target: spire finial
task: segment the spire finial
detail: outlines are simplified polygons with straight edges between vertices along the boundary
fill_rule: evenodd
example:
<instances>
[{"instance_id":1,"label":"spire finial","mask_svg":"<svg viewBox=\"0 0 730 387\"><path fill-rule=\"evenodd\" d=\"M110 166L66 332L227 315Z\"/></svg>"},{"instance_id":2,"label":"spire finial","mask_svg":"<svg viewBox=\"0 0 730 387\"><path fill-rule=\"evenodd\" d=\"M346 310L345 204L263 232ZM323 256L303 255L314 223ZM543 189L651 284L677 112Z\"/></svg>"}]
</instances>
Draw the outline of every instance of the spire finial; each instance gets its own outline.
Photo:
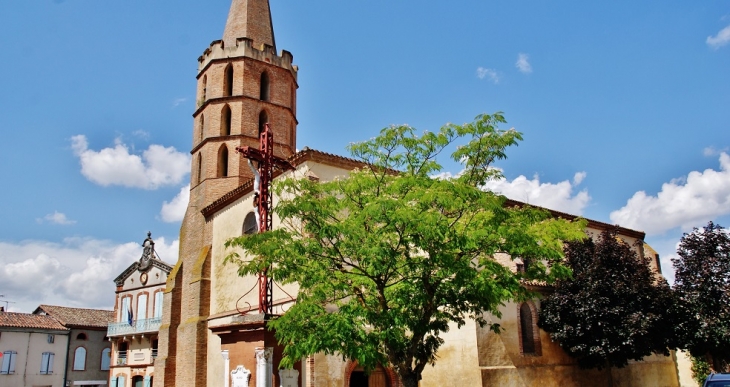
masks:
<instances>
[{"instance_id":1,"label":"spire finial","mask_svg":"<svg viewBox=\"0 0 730 387\"><path fill-rule=\"evenodd\" d=\"M275 48L275 42L269 2L268 0L232 0L231 6L223 36L224 45L227 47L235 46L237 38L248 38L252 40L254 47L258 47L262 44L267 44Z\"/></svg>"}]
</instances>

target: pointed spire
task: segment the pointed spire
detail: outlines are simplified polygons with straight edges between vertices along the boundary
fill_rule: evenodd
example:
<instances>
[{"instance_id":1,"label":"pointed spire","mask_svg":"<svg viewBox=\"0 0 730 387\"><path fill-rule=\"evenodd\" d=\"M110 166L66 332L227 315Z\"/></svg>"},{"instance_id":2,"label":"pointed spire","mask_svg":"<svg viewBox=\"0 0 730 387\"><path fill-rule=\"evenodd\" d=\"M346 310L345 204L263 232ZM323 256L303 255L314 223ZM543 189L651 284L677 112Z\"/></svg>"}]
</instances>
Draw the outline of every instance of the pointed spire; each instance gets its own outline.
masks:
<instances>
[{"instance_id":1,"label":"pointed spire","mask_svg":"<svg viewBox=\"0 0 730 387\"><path fill-rule=\"evenodd\" d=\"M268 0L232 0L231 6L223 36L223 40L226 47L230 47L235 46L237 38L246 37L252 39L254 47L266 44L275 47L274 35L269 2Z\"/></svg>"}]
</instances>

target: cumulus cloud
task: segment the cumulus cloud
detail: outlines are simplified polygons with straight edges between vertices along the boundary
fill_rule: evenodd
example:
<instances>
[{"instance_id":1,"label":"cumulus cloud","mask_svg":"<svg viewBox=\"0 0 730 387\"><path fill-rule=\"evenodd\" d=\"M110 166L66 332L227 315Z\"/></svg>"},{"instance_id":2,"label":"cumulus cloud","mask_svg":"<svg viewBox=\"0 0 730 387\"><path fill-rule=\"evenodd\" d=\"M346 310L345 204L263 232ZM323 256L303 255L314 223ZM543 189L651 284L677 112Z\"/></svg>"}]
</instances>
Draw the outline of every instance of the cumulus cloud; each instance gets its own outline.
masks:
<instances>
[{"instance_id":1,"label":"cumulus cloud","mask_svg":"<svg viewBox=\"0 0 730 387\"><path fill-rule=\"evenodd\" d=\"M139 242L131 242L119 244L108 241L85 238L69 238L60 243L41 241L27 241L19 243L0 243L0 283L7 300L16 302L9 305L11 311L32 312L39 304L51 304L78 307L100 308L109 309L113 308L115 286L112 280L142 255L141 237ZM179 244L177 240L168 243L163 237L155 239L155 247L162 260L173 265L177 260Z\"/></svg>"},{"instance_id":2,"label":"cumulus cloud","mask_svg":"<svg viewBox=\"0 0 730 387\"><path fill-rule=\"evenodd\" d=\"M712 48L717 49L729 43L730 43L730 25L721 30L714 36L708 36L706 40L706 44Z\"/></svg>"},{"instance_id":3,"label":"cumulus cloud","mask_svg":"<svg viewBox=\"0 0 730 387\"><path fill-rule=\"evenodd\" d=\"M520 72L525 73L527 74L532 72L532 67L528 60L529 58L528 54L521 53L518 55L518 59L515 65L519 70Z\"/></svg>"},{"instance_id":4,"label":"cumulus cloud","mask_svg":"<svg viewBox=\"0 0 730 387\"><path fill-rule=\"evenodd\" d=\"M728 147L722 148L723 149L718 149L712 146L703 149L703 155L706 156L717 156L721 154L722 152L726 152L728 151Z\"/></svg>"},{"instance_id":5,"label":"cumulus cloud","mask_svg":"<svg viewBox=\"0 0 730 387\"><path fill-rule=\"evenodd\" d=\"M577 172L572 181L567 180L556 183L540 182L539 176L535 175L531 180L521 175L511 181L506 179L494 180L487 183L484 188L488 189L506 196L511 199L575 215L582 215L583 211L590 201L590 197L586 189L576 192L577 187L584 179L587 173L583 172Z\"/></svg>"},{"instance_id":6,"label":"cumulus cloud","mask_svg":"<svg viewBox=\"0 0 730 387\"><path fill-rule=\"evenodd\" d=\"M117 138L114 148L105 148L99 151L88 149L88 141L84 135L72 136L72 149L80 161L82 174L90 181L103 186L118 185L152 190L163 186L176 185L180 183L185 175L189 172L190 156L185 153L179 152L173 147L164 147L160 145L151 145L139 155L130 152L129 148Z\"/></svg>"},{"instance_id":7,"label":"cumulus cloud","mask_svg":"<svg viewBox=\"0 0 730 387\"><path fill-rule=\"evenodd\" d=\"M491 69L482 67L478 67L476 72L479 79L485 79L485 78L490 80L494 83L496 84L499 82L500 78L496 70Z\"/></svg>"},{"instance_id":8,"label":"cumulus cloud","mask_svg":"<svg viewBox=\"0 0 730 387\"><path fill-rule=\"evenodd\" d=\"M724 215L730 214L730 157L727 153L722 152L719 159L720 163L720 170L707 169L703 172L695 171L690 172L686 178L679 178L663 184L661 190L656 196L648 195L643 191L636 192L627 202L625 206L610 214L611 221L625 227L642 230L651 235L657 235L678 227L685 231L689 230L693 227L701 226L708 221Z\"/></svg>"},{"instance_id":9,"label":"cumulus cloud","mask_svg":"<svg viewBox=\"0 0 730 387\"><path fill-rule=\"evenodd\" d=\"M180 192L169 202L165 201L164 200L160 214L163 221L169 223L181 221L183 219L189 200L190 185L189 184L181 188Z\"/></svg>"},{"instance_id":10,"label":"cumulus cloud","mask_svg":"<svg viewBox=\"0 0 730 387\"><path fill-rule=\"evenodd\" d=\"M47 214L44 218L40 219L36 219L38 223L46 222L61 225L68 225L75 224L77 221L68 219L66 215L57 211L53 211L55 212L51 214Z\"/></svg>"}]
</instances>

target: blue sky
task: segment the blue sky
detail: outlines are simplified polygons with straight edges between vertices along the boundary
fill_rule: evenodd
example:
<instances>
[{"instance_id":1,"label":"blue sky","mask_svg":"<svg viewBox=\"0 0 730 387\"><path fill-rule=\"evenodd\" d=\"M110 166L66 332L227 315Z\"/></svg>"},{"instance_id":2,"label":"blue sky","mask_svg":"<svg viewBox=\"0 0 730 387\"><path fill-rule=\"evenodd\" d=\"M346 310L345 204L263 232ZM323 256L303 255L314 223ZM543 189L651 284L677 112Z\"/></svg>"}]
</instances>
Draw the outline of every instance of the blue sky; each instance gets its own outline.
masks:
<instances>
[{"instance_id":1,"label":"blue sky","mask_svg":"<svg viewBox=\"0 0 730 387\"><path fill-rule=\"evenodd\" d=\"M730 226L730 5L722 1L569 2L519 1L311 1L271 0L277 48L292 52L299 71L298 112L298 145L343 155L347 143L367 139L389 124L409 123L419 129L435 130L447 122L470 122L478 113L503 111L511 126L524 133L525 141L508 153L509 159L499 164L508 179L489 186L513 198L648 232L646 240L660 252L666 272L680 234L711 219ZM111 308L113 300L113 278L141 254L140 243L151 230L163 260L176 261L178 229L188 181L197 58L212 41L221 38L231 0L123 0L7 0L0 13L0 73L4 74L0 105L0 126L6 145L0 155L0 182L0 292L13 310L29 312L40 303ZM447 172L458 173L458 166L447 163Z\"/></svg>"}]
</instances>

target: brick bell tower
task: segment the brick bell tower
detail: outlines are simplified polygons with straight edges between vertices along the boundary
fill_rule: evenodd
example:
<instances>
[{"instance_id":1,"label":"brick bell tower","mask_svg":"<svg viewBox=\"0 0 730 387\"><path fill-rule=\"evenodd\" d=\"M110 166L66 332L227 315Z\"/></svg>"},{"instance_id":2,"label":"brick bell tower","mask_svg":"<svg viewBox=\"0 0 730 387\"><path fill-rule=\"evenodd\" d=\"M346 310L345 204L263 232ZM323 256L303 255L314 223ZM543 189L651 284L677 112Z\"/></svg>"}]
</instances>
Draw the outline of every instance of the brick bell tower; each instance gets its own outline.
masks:
<instances>
[{"instance_id":1,"label":"brick bell tower","mask_svg":"<svg viewBox=\"0 0 730 387\"><path fill-rule=\"evenodd\" d=\"M259 147L259 134L265 123L269 123L274 136L276 156L287 158L296 152L296 109L297 67L292 64L293 57L287 50L277 54L268 0L232 0L231 6L222 40L213 41L198 59L197 90L197 109L193 115L192 159L189 203L180 230L179 261L169 276L164 298L163 318L159 333L159 354L155 362L154 387L193 387L207 386L208 331L207 320L210 313L210 293L211 251L223 246L212 246L212 222L206 222L201 210L252 177L246 161L234 149L239 146Z\"/></svg>"}]
</instances>

